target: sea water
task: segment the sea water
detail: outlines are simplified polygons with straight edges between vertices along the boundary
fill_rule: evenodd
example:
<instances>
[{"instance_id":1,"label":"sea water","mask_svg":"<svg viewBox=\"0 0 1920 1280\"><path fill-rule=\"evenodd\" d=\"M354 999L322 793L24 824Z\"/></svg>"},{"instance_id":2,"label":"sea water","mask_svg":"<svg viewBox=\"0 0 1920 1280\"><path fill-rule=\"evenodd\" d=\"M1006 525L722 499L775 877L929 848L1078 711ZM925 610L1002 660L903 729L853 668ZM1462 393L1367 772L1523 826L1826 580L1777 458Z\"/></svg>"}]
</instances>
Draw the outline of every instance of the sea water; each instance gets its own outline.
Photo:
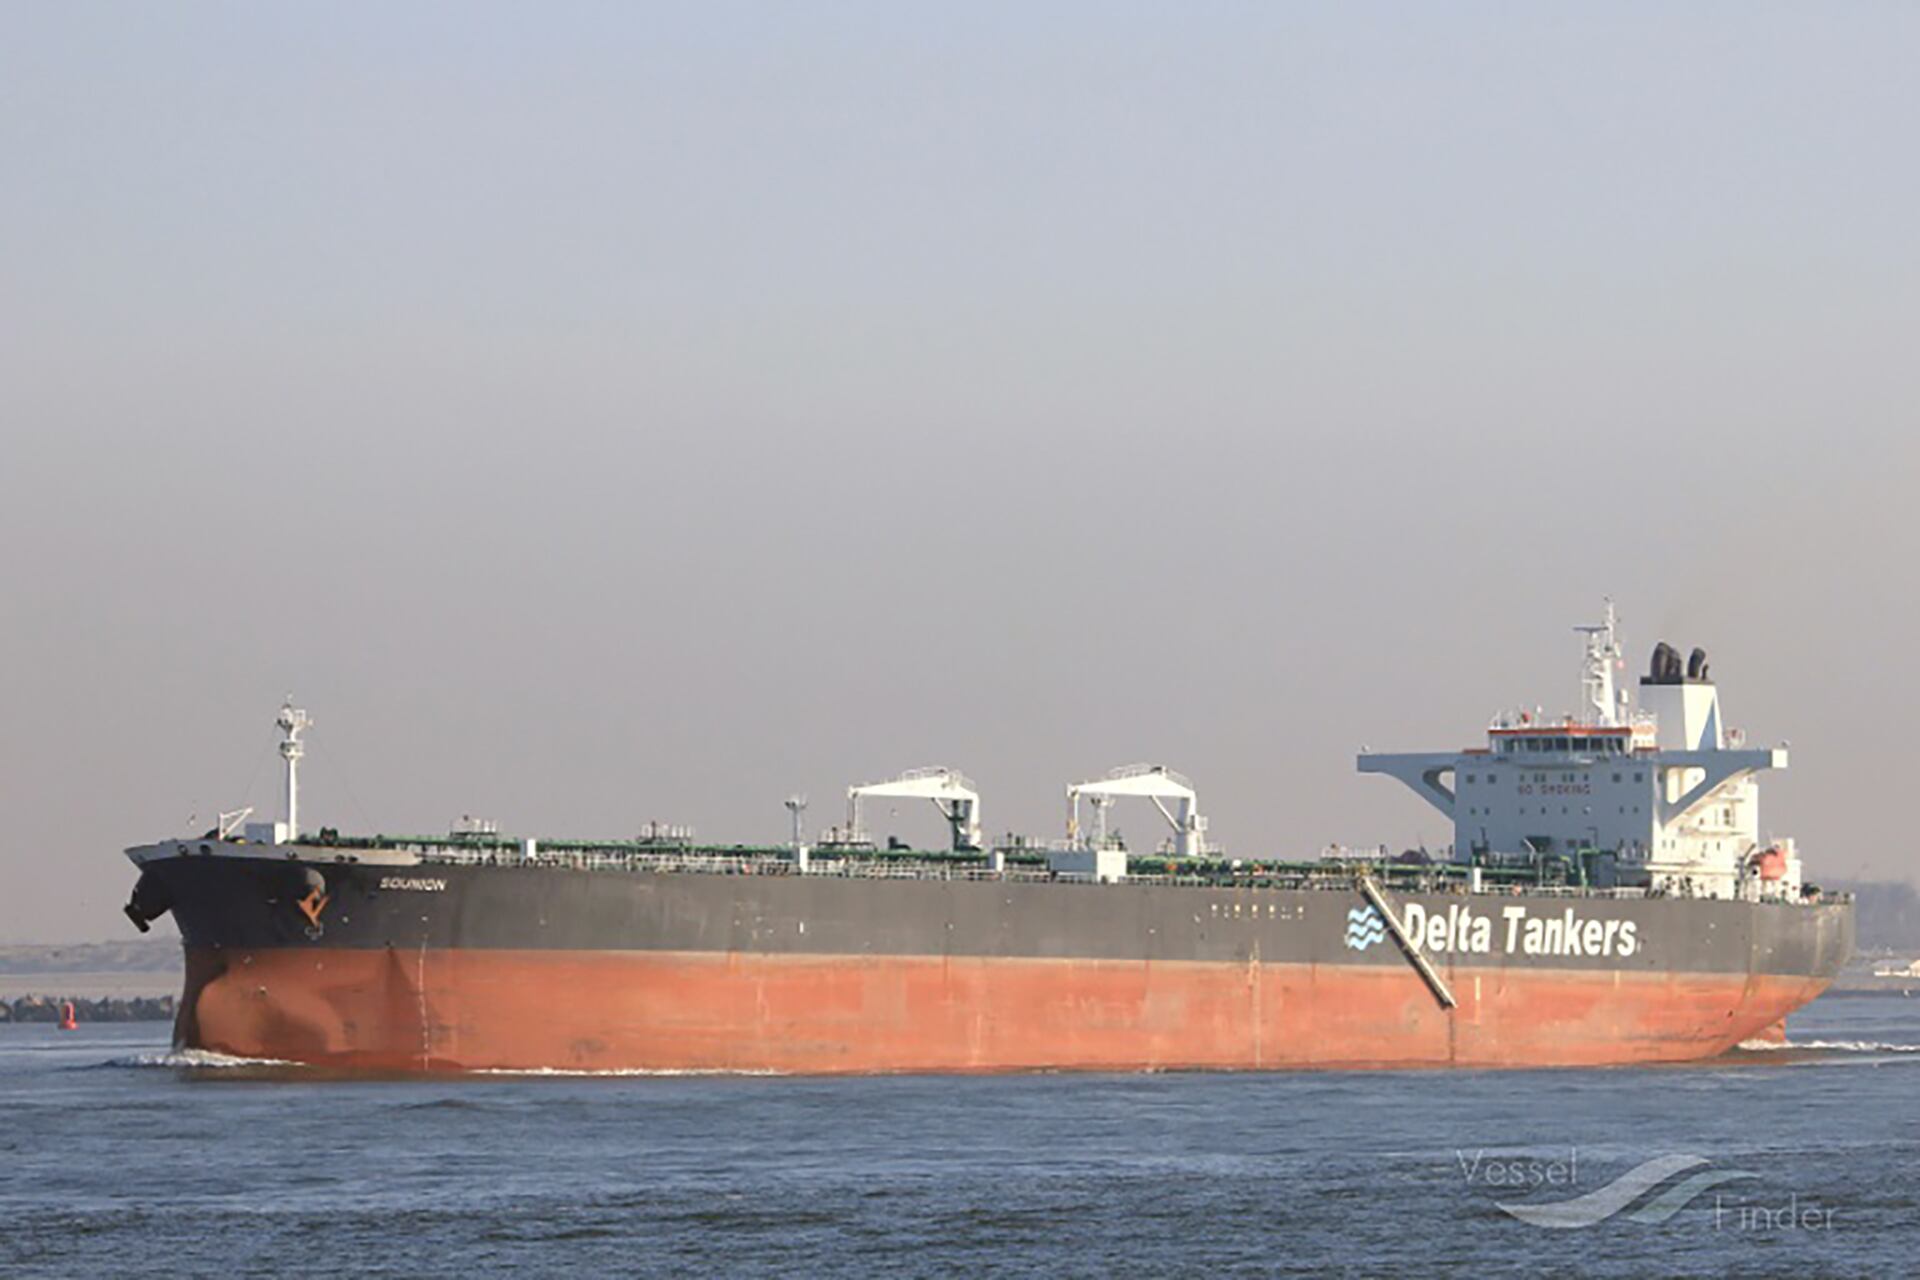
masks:
<instances>
[{"instance_id":1,"label":"sea water","mask_svg":"<svg viewBox=\"0 0 1920 1280\"><path fill-rule=\"evenodd\" d=\"M1788 1048L1751 1047L1708 1063L1648 1068L1490 1072L1035 1074L974 1077L494 1076L349 1082L285 1067L170 1052L164 1025L0 1026L0 1276L495 1276L667 1274L1104 1275L1905 1275L1920 1269L1920 998L1826 998L1793 1018Z\"/></svg>"}]
</instances>

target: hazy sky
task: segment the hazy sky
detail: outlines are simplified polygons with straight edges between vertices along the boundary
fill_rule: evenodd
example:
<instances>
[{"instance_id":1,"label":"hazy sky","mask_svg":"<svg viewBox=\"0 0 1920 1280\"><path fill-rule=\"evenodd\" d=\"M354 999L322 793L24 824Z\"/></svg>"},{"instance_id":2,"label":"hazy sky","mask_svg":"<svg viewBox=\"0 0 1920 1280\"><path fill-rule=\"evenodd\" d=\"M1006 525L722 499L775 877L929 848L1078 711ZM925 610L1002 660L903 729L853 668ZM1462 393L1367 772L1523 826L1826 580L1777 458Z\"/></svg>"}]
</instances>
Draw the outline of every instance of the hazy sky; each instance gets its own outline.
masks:
<instances>
[{"instance_id":1,"label":"hazy sky","mask_svg":"<svg viewBox=\"0 0 1920 1280\"><path fill-rule=\"evenodd\" d=\"M1309 854L1328 842L1444 842L1441 818L1391 781L1354 774L1356 749L1470 746L1500 706L1575 702L1579 623L1616 596L1635 674L1655 639L1709 647L1731 722L1793 747L1793 769L1764 783L1763 826L1800 837L1811 875L1911 875L1916 674L1920 368L1920 10L1911 6L645 5L7 5L0 22L0 940L123 937L128 844L206 826L217 808L276 805L275 707L289 689L315 716L303 817L353 830L434 831L470 811L526 834L626 836L656 817L722 840L781 839L789 790L810 792L814 827L837 818L845 783L950 762L981 782L987 828L1059 834L1064 784L1134 760L1162 760L1194 776L1216 837L1239 855ZM879 810L875 827L934 841L931 809ZM1137 845L1158 837L1156 814L1116 812Z\"/></svg>"}]
</instances>

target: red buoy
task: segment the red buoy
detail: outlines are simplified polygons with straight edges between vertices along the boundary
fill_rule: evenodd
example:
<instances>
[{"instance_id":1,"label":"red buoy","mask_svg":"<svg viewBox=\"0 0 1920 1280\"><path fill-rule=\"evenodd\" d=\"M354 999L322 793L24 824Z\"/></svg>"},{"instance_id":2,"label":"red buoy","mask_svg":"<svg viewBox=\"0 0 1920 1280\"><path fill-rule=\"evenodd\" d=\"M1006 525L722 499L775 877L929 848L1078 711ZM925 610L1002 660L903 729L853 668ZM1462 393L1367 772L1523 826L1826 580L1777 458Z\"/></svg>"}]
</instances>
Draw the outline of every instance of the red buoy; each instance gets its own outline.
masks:
<instances>
[{"instance_id":1,"label":"red buoy","mask_svg":"<svg viewBox=\"0 0 1920 1280\"><path fill-rule=\"evenodd\" d=\"M59 1029L63 1031L72 1031L78 1029L78 1025L74 1003L69 1000L63 1002Z\"/></svg>"}]
</instances>

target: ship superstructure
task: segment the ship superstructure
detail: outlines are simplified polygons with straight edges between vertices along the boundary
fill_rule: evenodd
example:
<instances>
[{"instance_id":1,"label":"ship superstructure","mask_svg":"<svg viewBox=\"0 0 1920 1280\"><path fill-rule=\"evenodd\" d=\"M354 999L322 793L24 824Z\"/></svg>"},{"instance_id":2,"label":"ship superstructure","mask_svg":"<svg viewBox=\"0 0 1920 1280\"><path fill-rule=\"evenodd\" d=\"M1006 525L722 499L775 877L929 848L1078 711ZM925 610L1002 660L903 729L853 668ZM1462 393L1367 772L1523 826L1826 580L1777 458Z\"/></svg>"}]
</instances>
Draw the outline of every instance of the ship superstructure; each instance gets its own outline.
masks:
<instances>
[{"instance_id":1,"label":"ship superstructure","mask_svg":"<svg viewBox=\"0 0 1920 1280\"><path fill-rule=\"evenodd\" d=\"M1759 772L1788 767L1786 747L1748 747L1739 731L1727 729L1704 649L1694 649L1684 665L1677 650L1663 642L1655 647L1634 708L1614 678L1621 661L1613 604L1608 602L1602 623L1575 629L1584 637L1580 712L1550 719L1536 710L1502 713L1488 728L1486 746L1448 753L1363 753L1358 768L1398 778L1454 822L1454 858L1483 866L1551 860L1598 884L1640 886L1657 893L1753 900L1795 898L1802 892L1801 860L1791 839L1764 840L1759 822Z\"/></svg>"}]
</instances>

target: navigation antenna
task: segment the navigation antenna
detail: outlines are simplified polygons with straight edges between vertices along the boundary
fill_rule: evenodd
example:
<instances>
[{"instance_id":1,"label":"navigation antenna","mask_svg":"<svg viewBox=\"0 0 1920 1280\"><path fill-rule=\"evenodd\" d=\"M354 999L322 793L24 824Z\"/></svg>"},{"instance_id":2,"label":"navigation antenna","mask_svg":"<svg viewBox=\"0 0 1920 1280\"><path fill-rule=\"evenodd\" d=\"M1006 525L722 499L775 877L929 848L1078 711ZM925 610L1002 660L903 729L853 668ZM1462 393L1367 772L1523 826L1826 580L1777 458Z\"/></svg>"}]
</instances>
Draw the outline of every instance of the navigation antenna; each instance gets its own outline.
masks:
<instances>
[{"instance_id":1,"label":"navigation antenna","mask_svg":"<svg viewBox=\"0 0 1920 1280\"><path fill-rule=\"evenodd\" d=\"M1585 651L1582 667L1582 714L1592 716L1591 724L1601 727L1611 727L1619 725L1620 700L1615 694L1614 673L1622 654L1615 632L1616 620L1614 604L1609 596L1605 601L1604 621L1598 625L1575 626L1574 630L1585 638Z\"/></svg>"},{"instance_id":2,"label":"navigation antenna","mask_svg":"<svg viewBox=\"0 0 1920 1280\"><path fill-rule=\"evenodd\" d=\"M785 807L789 810L792 821L792 830L791 847L797 851L804 845L803 826L803 814L808 805L807 796L800 794L792 794L784 801Z\"/></svg>"},{"instance_id":3,"label":"navigation antenna","mask_svg":"<svg viewBox=\"0 0 1920 1280\"><path fill-rule=\"evenodd\" d=\"M275 722L285 735L278 748L286 763L285 798L287 840L295 843L298 839L298 788L297 777L298 763L304 754L304 745L300 740L300 734L312 725L305 710L293 708L289 693Z\"/></svg>"}]
</instances>

